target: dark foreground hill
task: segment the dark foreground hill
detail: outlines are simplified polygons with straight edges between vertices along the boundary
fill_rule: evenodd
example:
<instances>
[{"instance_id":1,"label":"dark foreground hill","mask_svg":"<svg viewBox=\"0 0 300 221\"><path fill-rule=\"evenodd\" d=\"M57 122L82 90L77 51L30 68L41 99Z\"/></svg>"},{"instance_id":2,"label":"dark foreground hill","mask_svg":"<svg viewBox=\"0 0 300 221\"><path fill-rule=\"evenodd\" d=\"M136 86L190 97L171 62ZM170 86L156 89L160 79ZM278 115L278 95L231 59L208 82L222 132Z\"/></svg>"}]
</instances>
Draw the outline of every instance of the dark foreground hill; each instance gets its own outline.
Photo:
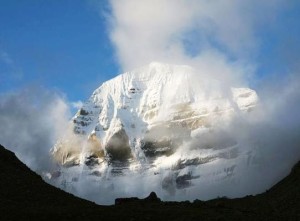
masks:
<instances>
[{"instance_id":1,"label":"dark foreground hill","mask_svg":"<svg viewBox=\"0 0 300 221\"><path fill-rule=\"evenodd\" d=\"M267 192L256 196L250 196L238 199L230 199L220 198L204 202L196 200L194 203L184 202L161 202L150 197L148 200L122 200L125 202L115 206L100 206L85 200L76 197L45 183L40 176L33 172L17 159L15 155L0 145L0 220L110 220L189 220L300 220L300 161L293 169L290 175L277 184Z\"/></svg>"}]
</instances>

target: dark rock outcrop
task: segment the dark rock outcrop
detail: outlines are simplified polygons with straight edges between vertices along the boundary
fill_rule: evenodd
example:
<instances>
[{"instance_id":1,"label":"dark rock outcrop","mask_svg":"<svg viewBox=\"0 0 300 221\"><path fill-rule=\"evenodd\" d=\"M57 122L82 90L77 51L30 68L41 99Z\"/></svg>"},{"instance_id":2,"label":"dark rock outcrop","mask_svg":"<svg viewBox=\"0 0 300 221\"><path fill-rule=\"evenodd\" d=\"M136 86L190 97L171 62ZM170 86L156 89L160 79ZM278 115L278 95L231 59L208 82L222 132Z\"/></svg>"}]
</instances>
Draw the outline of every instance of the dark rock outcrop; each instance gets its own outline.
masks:
<instances>
[{"instance_id":1,"label":"dark rock outcrop","mask_svg":"<svg viewBox=\"0 0 300 221\"><path fill-rule=\"evenodd\" d=\"M140 148L144 151L146 157L150 157L150 158L162 156L169 156L173 154L174 153L174 149L172 146L172 142L169 140L164 140L160 141L144 141L144 145Z\"/></svg>"},{"instance_id":2,"label":"dark rock outcrop","mask_svg":"<svg viewBox=\"0 0 300 221\"><path fill-rule=\"evenodd\" d=\"M154 203L161 202L161 199L157 197L156 193L155 192L151 192L149 196L143 199L140 199L136 197L124 198L119 198L115 199L115 205L122 205L130 203Z\"/></svg>"},{"instance_id":3,"label":"dark rock outcrop","mask_svg":"<svg viewBox=\"0 0 300 221\"><path fill-rule=\"evenodd\" d=\"M125 161L131 158L132 157L131 150L129 143L129 139L128 136L123 128L119 130L119 131L112 135L107 144L105 148L107 153L111 159L111 160L124 161Z\"/></svg>"},{"instance_id":4,"label":"dark rock outcrop","mask_svg":"<svg viewBox=\"0 0 300 221\"><path fill-rule=\"evenodd\" d=\"M149 196L144 199L144 201L153 202L161 202L161 201L160 197L159 199L155 192L151 192Z\"/></svg>"}]
</instances>

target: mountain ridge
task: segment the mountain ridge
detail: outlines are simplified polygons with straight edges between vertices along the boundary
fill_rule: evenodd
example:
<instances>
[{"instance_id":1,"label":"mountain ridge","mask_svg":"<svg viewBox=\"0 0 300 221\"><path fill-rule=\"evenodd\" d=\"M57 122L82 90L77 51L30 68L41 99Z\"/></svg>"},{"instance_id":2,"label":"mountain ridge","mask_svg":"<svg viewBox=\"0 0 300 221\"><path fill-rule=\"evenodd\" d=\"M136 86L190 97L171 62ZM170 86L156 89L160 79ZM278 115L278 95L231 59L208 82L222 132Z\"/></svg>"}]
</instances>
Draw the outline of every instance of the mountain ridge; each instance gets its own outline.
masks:
<instances>
[{"instance_id":1,"label":"mountain ridge","mask_svg":"<svg viewBox=\"0 0 300 221\"><path fill-rule=\"evenodd\" d=\"M294 167L289 175L265 193L254 196L248 196L243 198L229 199L223 197L208 201L204 201L196 200L192 203L188 202L160 202L148 200L142 202L138 201L114 206L103 206L97 205L64 192L46 183L36 174L19 161L15 155L0 145L0 164L1 168L0 173L2 179L0 181L0 206L1 220L31 220L33 219L46 220L54 219L59 220L92 220L101 218L107 220L156 220L160 219L167 220L258 220L298 220L300 217L300 160Z\"/></svg>"}]
</instances>

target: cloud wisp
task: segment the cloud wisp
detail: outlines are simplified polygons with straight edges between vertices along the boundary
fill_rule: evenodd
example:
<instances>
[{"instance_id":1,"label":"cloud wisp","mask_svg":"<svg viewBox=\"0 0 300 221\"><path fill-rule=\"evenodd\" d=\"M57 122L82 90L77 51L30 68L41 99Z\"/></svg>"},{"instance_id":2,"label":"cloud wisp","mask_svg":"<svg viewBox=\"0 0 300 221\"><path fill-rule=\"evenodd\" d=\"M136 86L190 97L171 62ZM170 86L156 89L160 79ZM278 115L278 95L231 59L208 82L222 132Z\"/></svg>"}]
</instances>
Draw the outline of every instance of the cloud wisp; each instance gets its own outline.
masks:
<instances>
[{"instance_id":1,"label":"cloud wisp","mask_svg":"<svg viewBox=\"0 0 300 221\"><path fill-rule=\"evenodd\" d=\"M0 49L0 84L4 86L6 86L10 84L10 81L18 81L22 79L23 77L23 72L21 68L19 67L18 66L8 53Z\"/></svg>"}]
</instances>

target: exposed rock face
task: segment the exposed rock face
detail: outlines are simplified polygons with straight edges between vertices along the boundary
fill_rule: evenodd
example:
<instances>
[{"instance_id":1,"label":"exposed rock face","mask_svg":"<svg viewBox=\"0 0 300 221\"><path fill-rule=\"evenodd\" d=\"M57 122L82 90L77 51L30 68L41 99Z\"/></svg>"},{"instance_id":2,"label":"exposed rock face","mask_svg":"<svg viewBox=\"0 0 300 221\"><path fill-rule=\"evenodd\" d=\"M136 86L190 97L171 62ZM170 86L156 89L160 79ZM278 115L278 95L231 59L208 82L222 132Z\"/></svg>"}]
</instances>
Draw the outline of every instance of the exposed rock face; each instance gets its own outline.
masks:
<instances>
[{"instance_id":1,"label":"exposed rock face","mask_svg":"<svg viewBox=\"0 0 300 221\"><path fill-rule=\"evenodd\" d=\"M143 138L141 148L144 152L145 156L151 158L156 158L160 156L168 156L172 155L181 144L184 140L190 136L190 129L185 126L187 125L183 125L169 124L165 122L151 127L146 133Z\"/></svg>"},{"instance_id":2,"label":"exposed rock face","mask_svg":"<svg viewBox=\"0 0 300 221\"><path fill-rule=\"evenodd\" d=\"M62 165L67 166L65 167L71 166L75 166L80 164L80 159L81 149L80 142L76 139L70 139L72 140L67 139L65 140L61 140L57 142L53 150L52 151L54 159L55 160Z\"/></svg>"},{"instance_id":3,"label":"exposed rock face","mask_svg":"<svg viewBox=\"0 0 300 221\"><path fill-rule=\"evenodd\" d=\"M122 161L127 160L132 157L131 150L129 144L129 139L124 129L122 127L121 129L112 135L109 139L107 143L105 148L107 153L111 160L117 160Z\"/></svg>"},{"instance_id":4,"label":"exposed rock face","mask_svg":"<svg viewBox=\"0 0 300 221\"><path fill-rule=\"evenodd\" d=\"M164 139L166 140L156 141L145 141L141 148L143 150L146 157L153 158L165 155L165 156L169 156L173 154L175 150L175 147L169 139Z\"/></svg>"}]
</instances>

